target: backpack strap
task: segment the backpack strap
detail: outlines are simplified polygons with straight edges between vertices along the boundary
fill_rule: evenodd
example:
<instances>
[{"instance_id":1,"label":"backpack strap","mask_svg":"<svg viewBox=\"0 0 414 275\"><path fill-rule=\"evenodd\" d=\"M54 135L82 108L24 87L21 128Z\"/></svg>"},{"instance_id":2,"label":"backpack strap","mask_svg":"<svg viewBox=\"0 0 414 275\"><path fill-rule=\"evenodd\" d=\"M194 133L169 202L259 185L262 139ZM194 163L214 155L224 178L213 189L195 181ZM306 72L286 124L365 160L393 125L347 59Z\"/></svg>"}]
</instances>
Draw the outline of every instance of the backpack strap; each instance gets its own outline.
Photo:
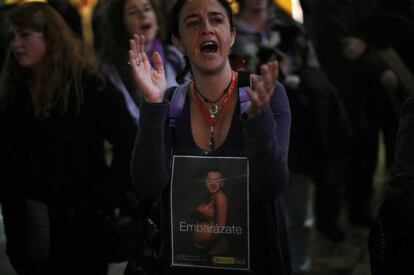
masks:
<instances>
[{"instance_id":1,"label":"backpack strap","mask_svg":"<svg viewBox=\"0 0 414 275\"><path fill-rule=\"evenodd\" d=\"M169 117L169 125L171 128L175 128L178 119L183 109L187 93L188 87L191 82L187 82L184 84L180 85L175 88L175 91L172 91L172 94L170 102ZM247 91L251 85L250 74L243 71L238 71L238 80L240 108L241 113L244 113L246 111L250 101Z\"/></svg>"},{"instance_id":2,"label":"backpack strap","mask_svg":"<svg viewBox=\"0 0 414 275\"><path fill-rule=\"evenodd\" d=\"M187 82L184 84L180 85L176 87L174 91L172 91L172 96L170 101L169 116L169 125L171 128L175 128L176 126L177 121L181 113L184 106L185 101L189 84L191 82Z\"/></svg>"},{"instance_id":3,"label":"backpack strap","mask_svg":"<svg viewBox=\"0 0 414 275\"><path fill-rule=\"evenodd\" d=\"M238 74L239 79L238 80L239 93L240 109L240 113L242 114L247 111L247 109L249 105L250 99L247 92L249 88L250 87L251 87L250 73L245 72L243 71L239 71Z\"/></svg>"}]
</instances>

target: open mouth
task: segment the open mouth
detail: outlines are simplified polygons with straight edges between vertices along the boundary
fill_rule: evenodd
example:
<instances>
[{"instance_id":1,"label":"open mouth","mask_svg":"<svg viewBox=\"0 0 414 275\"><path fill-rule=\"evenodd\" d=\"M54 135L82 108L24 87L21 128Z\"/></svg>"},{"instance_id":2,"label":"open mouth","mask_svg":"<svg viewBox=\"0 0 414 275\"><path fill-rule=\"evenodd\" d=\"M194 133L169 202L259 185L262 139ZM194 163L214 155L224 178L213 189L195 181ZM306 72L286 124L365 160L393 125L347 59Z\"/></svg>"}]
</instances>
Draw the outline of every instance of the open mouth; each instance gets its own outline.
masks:
<instances>
[{"instance_id":1,"label":"open mouth","mask_svg":"<svg viewBox=\"0 0 414 275\"><path fill-rule=\"evenodd\" d=\"M144 31L143 32L148 30L152 28L152 24L144 24L142 25L141 25L140 29L142 30L140 31Z\"/></svg>"},{"instance_id":2,"label":"open mouth","mask_svg":"<svg viewBox=\"0 0 414 275\"><path fill-rule=\"evenodd\" d=\"M218 46L216 42L212 41L208 41L203 43L202 43L200 47L200 51L203 53L208 54L217 52L218 48Z\"/></svg>"},{"instance_id":3,"label":"open mouth","mask_svg":"<svg viewBox=\"0 0 414 275\"><path fill-rule=\"evenodd\" d=\"M19 59L25 56L25 53L19 52L17 53L15 53L15 57Z\"/></svg>"}]
</instances>

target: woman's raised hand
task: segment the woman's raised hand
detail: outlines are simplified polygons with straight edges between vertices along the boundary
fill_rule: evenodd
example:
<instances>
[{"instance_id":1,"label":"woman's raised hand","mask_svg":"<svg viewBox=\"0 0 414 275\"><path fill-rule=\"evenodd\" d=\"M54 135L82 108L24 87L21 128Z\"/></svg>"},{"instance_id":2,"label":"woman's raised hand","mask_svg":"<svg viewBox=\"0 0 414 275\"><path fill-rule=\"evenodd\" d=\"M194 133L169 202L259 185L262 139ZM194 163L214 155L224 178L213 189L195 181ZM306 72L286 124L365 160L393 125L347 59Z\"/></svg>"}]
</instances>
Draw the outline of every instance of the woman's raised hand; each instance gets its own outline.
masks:
<instances>
[{"instance_id":1,"label":"woman's raised hand","mask_svg":"<svg viewBox=\"0 0 414 275\"><path fill-rule=\"evenodd\" d=\"M147 55L145 51L145 37L142 35L134 35L134 38L130 40L129 63L132 69L133 77L142 95L147 102L152 103L161 103L163 100L166 88L166 80L162 58L158 52L154 52L153 57L153 68L150 63Z\"/></svg>"},{"instance_id":2,"label":"woman's raised hand","mask_svg":"<svg viewBox=\"0 0 414 275\"><path fill-rule=\"evenodd\" d=\"M249 117L253 117L259 114L263 111L269 106L270 98L272 97L278 76L279 70L279 66L277 61L272 61L265 64L261 65L260 69L262 78L252 75L252 88L247 91L249 95L251 104L248 106L247 112Z\"/></svg>"}]
</instances>

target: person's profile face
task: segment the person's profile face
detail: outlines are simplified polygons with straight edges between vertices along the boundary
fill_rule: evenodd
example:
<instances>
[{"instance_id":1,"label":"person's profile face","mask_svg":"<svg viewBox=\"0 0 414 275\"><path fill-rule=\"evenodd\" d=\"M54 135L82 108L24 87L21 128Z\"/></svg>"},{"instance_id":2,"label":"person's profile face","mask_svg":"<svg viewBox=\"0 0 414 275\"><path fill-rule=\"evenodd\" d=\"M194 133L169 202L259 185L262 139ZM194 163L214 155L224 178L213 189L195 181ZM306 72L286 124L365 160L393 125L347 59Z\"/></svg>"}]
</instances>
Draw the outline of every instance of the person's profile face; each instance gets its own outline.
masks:
<instances>
[{"instance_id":1,"label":"person's profile face","mask_svg":"<svg viewBox=\"0 0 414 275\"><path fill-rule=\"evenodd\" d=\"M10 35L10 46L11 50L21 67L28 69L35 69L42 66L46 58L47 47L45 38L43 33L35 31L30 29L24 28L12 28Z\"/></svg>"},{"instance_id":2,"label":"person's profile face","mask_svg":"<svg viewBox=\"0 0 414 275\"><path fill-rule=\"evenodd\" d=\"M135 34L142 34L145 36L146 42L152 42L156 37L159 29L158 22L154 8L148 0L126 0L124 7L124 21L125 27L131 37Z\"/></svg>"},{"instance_id":3,"label":"person's profile face","mask_svg":"<svg viewBox=\"0 0 414 275\"><path fill-rule=\"evenodd\" d=\"M206 181L205 179L206 186L210 194L211 193L215 193L219 191L220 191L223 186L223 181L221 173L216 171L211 171L207 174Z\"/></svg>"}]
</instances>

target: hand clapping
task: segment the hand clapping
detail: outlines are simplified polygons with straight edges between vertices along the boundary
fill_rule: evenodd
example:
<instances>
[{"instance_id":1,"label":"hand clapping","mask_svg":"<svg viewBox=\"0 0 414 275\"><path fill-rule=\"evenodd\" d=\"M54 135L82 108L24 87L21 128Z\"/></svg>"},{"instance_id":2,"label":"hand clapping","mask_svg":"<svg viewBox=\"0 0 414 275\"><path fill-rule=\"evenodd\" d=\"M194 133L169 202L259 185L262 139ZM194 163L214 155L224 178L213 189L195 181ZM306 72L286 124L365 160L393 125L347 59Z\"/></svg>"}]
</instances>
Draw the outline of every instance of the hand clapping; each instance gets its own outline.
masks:
<instances>
[{"instance_id":1,"label":"hand clapping","mask_svg":"<svg viewBox=\"0 0 414 275\"><path fill-rule=\"evenodd\" d=\"M253 117L259 114L267 108L274 90L278 76L278 61L272 61L265 64L261 65L260 69L262 78L261 76L260 80L256 75L252 75L252 81L253 87L248 90L248 92L251 102L247 110L248 116Z\"/></svg>"},{"instance_id":2,"label":"hand clapping","mask_svg":"<svg viewBox=\"0 0 414 275\"><path fill-rule=\"evenodd\" d=\"M142 35L134 35L134 38L130 40L129 63L131 66L134 80L142 95L147 102L152 103L161 103L163 100L166 88L166 81L162 59L158 52L154 52L152 57L154 67L152 67L145 51L145 37Z\"/></svg>"}]
</instances>

